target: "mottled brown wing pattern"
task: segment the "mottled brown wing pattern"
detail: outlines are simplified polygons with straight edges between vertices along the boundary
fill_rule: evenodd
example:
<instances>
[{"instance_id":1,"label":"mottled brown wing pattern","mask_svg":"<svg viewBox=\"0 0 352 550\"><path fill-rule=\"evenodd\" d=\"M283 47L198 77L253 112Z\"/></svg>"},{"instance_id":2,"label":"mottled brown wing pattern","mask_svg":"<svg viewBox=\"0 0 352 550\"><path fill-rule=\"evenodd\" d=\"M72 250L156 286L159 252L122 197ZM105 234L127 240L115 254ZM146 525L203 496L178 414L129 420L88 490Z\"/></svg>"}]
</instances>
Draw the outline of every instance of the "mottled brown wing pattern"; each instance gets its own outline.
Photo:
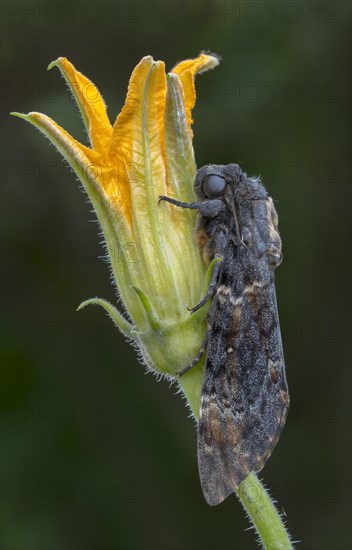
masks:
<instances>
[{"instance_id":1,"label":"mottled brown wing pattern","mask_svg":"<svg viewBox=\"0 0 352 550\"><path fill-rule=\"evenodd\" d=\"M288 395L274 284L267 257L257 258L247 248L230 245L225 257L218 287L210 315L212 327L207 350L198 433L198 459L201 482L204 495L210 505L217 505L236 489L249 472L261 470L275 446L286 419L288 407Z\"/></svg>"}]
</instances>

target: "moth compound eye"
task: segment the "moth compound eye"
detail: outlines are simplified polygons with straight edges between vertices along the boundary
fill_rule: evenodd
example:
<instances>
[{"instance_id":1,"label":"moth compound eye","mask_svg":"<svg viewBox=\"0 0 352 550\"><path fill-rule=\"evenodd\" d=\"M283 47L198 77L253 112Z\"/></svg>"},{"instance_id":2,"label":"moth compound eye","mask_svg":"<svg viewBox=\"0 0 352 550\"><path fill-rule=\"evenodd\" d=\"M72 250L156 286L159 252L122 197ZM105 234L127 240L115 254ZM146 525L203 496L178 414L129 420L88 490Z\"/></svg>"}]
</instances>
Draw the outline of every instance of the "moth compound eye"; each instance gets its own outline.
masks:
<instances>
[{"instance_id":1,"label":"moth compound eye","mask_svg":"<svg viewBox=\"0 0 352 550\"><path fill-rule=\"evenodd\" d=\"M223 177L216 175L209 175L204 179L203 186L203 191L207 197L214 197L220 195L224 190L226 185L226 181Z\"/></svg>"}]
</instances>

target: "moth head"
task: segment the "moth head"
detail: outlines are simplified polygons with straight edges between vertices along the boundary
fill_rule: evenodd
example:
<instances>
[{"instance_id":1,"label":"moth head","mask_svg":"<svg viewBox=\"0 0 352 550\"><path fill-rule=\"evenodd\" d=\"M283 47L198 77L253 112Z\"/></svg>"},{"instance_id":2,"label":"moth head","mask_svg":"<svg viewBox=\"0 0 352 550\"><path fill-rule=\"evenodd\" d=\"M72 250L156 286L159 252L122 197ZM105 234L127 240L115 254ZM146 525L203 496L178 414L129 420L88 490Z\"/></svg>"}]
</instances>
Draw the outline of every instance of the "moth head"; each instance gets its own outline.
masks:
<instances>
[{"instance_id":1,"label":"moth head","mask_svg":"<svg viewBox=\"0 0 352 550\"><path fill-rule=\"evenodd\" d=\"M219 165L210 164L203 167L198 170L195 178L194 189L197 196L200 200L205 200L209 199L220 198L229 192L243 179L243 172L237 164Z\"/></svg>"}]
</instances>

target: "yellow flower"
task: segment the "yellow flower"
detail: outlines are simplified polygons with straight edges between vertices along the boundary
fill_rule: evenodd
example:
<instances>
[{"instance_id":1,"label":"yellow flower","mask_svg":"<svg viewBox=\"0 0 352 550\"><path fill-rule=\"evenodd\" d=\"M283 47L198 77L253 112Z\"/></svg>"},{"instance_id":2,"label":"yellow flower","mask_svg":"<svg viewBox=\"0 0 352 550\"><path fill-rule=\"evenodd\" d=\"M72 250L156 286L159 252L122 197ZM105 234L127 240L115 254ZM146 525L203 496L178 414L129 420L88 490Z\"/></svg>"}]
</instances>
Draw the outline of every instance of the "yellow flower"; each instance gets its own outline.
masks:
<instances>
[{"instance_id":1,"label":"yellow flower","mask_svg":"<svg viewBox=\"0 0 352 550\"><path fill-rule=\"evenodd\" d=\"M163 61L154 61L151 56L144 57L132 72L125 104L112 127L108 117L105 104L97 88L65 58L60 58L49 65L58 67L71 89L82 115L89 136L91 148L81 144L49 117L40 113L14 114L30 122L45 134L69 163L81 181L92 203L103 231L114 277L120 297L130 318L126 320L109 302L97 298L84 302L80 307L93 303L103 306L123 333L138 345L147 364L153 370L171 377L191 361L197 352L203 337L206 307L192 316L187 309L200 301L207 281L206 270L194 237L195 212L173 208L165 202L158 204L159 195L168 195L187 202L195 200L193 189L195 166L192 144L191 114L196 98L194 80L196 74L217 66L218 60L215 56L202 53L197 58L181 62L167 75ZM197 368L180 379L186 394L196 391L198 400L200 391L201 369Z\"/></svg>"}]
</instances>

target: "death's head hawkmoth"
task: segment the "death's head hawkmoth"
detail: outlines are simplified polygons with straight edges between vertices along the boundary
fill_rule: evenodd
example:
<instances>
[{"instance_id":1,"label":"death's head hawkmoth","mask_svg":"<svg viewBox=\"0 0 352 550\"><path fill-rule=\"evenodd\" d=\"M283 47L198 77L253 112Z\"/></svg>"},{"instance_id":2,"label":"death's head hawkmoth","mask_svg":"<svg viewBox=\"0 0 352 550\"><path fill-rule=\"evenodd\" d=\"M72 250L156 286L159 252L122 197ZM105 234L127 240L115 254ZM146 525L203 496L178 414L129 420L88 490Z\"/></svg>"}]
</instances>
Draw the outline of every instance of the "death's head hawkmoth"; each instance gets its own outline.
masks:
<instances>
[{"instance_id":1,"label":"death's head hawkmoth","mask_svg":"<svg viewBox=\"0 0 352 550\"><path fill-rule=\"evenodd\" d=\"M206 353L198 429L198 462L203 494L210 505L217 505L237 489L242 480L252 471L257 472L261 470L275 447L287 416L289 400L274 283L274 270L282 260L281 241L278 231L278 217L272 200L258 178L249 178L237 164L224 165L207 165L197 171L194 188L199 202L185 203L166 197L160 198L178 206L199 210L196 232L206 262L219 258L213 270L211 282L206 297L191 310L195 311L211 299L206 338L196 358L180 372L180 376L194 366L202 354Z\"/></svg>"}]
</instances>

